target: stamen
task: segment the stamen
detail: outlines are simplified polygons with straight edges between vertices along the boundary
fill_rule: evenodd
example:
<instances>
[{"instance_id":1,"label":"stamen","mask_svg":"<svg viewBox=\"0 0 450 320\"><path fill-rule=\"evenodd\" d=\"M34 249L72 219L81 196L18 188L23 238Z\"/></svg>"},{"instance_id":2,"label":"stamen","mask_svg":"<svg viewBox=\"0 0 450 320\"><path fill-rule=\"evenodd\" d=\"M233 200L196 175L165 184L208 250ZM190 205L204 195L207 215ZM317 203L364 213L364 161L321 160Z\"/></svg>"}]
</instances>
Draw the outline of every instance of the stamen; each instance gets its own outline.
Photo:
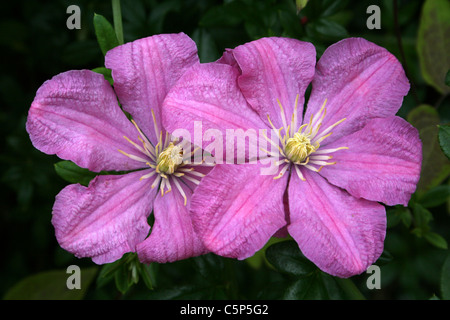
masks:
<instances>
[{"instance_id":1,"label":"stamen","mask_svg":"<svg viewBox=\"0 0 450 320\"><path fill-rule=\"evenodd\" d=\"M151 149L153 145L151 143L147 138L142 132L135 121L132 119L131 121L136 128L139 133L141 138L140 141L142 141L145 146L146 144L148 148L149 146L149 150L151 150L150 147Z\"/></svg>"},{"instance_id":2,"label":"stamen","mask_svg":"<svg viewBox=\"0 0 450 320\"><path fill-rule=\"evenodd\" d=\"M345 118L342 119L330 126L322 132L321 133L321 134L313 139L313 142L321 138L329 132L335 127L347 119ZM320 140L323 141L323 140L324 139ZM327 137L329 136L328 134Z\"/></svg>"},{"instance_id":3,"label":"stamen","mask_svg":"<svg viewBox=\"0 0 450 320\"><path fill-rule=\"evenodd\" d=\"M155 179L155 180L151 186L152 189L154 189L160 182L162 178L161 179L161 175L158 175Z\"/></svg>"},{"instance_id":4,"label":"stamen","mask_svg":"<svg viewBox=\"0 0 450 320\"><path fill-rule=\"evenodd\" d=\"M285 156L285 155L283 151L280 147L279 145L278 145L270 139L269 139L265 133L265 131L262 131L262 134L265 139L273 146L277 148L278 148L278 149L283 156Z\"/></svg>"},{"instance_id":5,"label":"stamen","mask_svg":"<svg viewBox=\"0 0 450 320\"><path fill-rule=\"evenodd\" d=\"M164 194L164 189L166 184L166 180L164 177L161 182L160 188L161 196L165 195Z\"/></svg>"},{"instance_id":6,"label":"stamen","mask_svg":"<svg viewBox=\"0 0 450 320\"><path fill-rule=\"evenodd\" d=\"M185 172L190 174L191 174L191 175L203 178L205 175L205 174L199 172L192 170L194 171Z\"/></svg>"},{"instance_id":7,"label":"stamen","mask_svg":"<svg viewBox=\"0 0 450 320\"><path fill-rule=\"evenodd\" d=\"M297 174L298 176L302 181L306 181L306 180L301 172L299 167L298 166L294 166Z\"/></svg>"},{"instance_id":8,"label":"stamen","mask_svg":"<svg viewBox=\"0 0 450 320\"><path fill-rule=\"evenodd\" d=\"M143 148L131 140L126 136L123 136L123 138L124 138L130 143L137 149L141 152L144 153L146 153L144 149L145 148ZM138 140L140 138L139 136Z\"/></svg>"},{"instance_id":9,"label":"stamen","mask_svg":"<svg viewBox=\"0 0 450 320\"><path fill-rule=\"evenodd\" d=\"M308 126L308 124L304 124L300 126L297 132L301 134L302 134L303 128L307 126Z\"/></svg>"},{"instance_id":10,"label":"stamen","mask_svg":"<svg viewBox=\"0 0 450 320\"><path fill-rule=\"evenodd\" d=\"M281 169L281 170L279 174L275 177L274 176L274 180L281 178L285 173L289 167L291 165L287 164Z\"/></svg>"},{"instance_id":11,"label":"stamen","mask_svg":"<svg viewBox=\"0 0 450 320\"><path fill-rule=\"evenodd\" d=\"M200 183L200 180L194 178L186 175L185 174L184 178L192 182L197 185Z\"/></svg>"},{"instance_id":12,"label":"stamen","mask_svg":"<svg viewBox=\"0 0 450 320\"><path fill-rule=\"evenodd\" d=\"M279 157L279 153L277 153L271 152L263 148L260 148L260 150L264 153L273 157Z\"/></svg>"},{"instance_id":13,"label":"stamen","mask_svg":"<svg viewBox=\"0 0 450 320\"><path fill-rule=\"evenodd\" d=\"M299 94L297 94L296 97L294 106L294 110L291 121L291 131L290 136L293 136L297 127L298 118L298 114L297 112L298 106Z\"/></svg>"},{"instance_id":14,"label":"stamen","mask_svg":"<svg viewBox=\"0 0 450 320\"><path fill-rule=\"evenodd\" d=\"M140 177L140 181L146 179L150 178L151 177L156 174L156 171L151 171L151 172L147 174Z\"/></svg>"},{"instance_id":15,"label":"stamen","mask_svg":"<svg viewBox=\"0 0 450 320\"><path fill-rule=\"evenodd\" d=\"M336 151L346 149L350 149L347 147L338 147L340 148L328 149L320 149L315 152L316 156L318 154L324 154L336 152Z\"/></svg>"},{"instance_id":16,"label":"stamen","mask_svg":"<svg viewBox=\"0 0 450 320\"><path fill-rule=\"evenodd\" d=\"M330 163L323 161L315 161L311 160L310 163L313 164L321 166L332 165L336 164L337 162Z\"/></svg>"},{"instance_id":17,"label":"stamen","mask_svg":"<svg viewBox=\"0 0 450 320\"><path fill-rule=\"evenodd\" d=\"M314 133L311 134L311 139L315 137L318 132L322 124L322 122L326 114L326 108L325 110L324 108L323 113L319 120L317 125L314 125L315 128Z\"/></svg>"},{"instance_id":18,"label":"stamen","mask_svg":"<svg viewBox=\"0 0 450 320\"><path fill-rule=\"evenodd\" d=\"M312 119L310 121L311 126L315 125L314 124L318 119L324 110L325 108L326 102L327 104L327 100L326 98L321 108L318 113L316 113Z\"/></svg>"},{"instance_id":19,"label":"stamen","mask_svg":"<svg viewBox=\"0 0 450 320\"><path fill-rule=\"evenodd\" d=\"M277 99L277 102L280 108L281 113L281 118L283 126L283 127L287 129L285 129L286 135L289 135L289 131L286 119L286 116L282 105L279 99Z\"/></svg>"},{"instance_id":20,"label":"stamen","mask_svg":"<svg viewBox=\"0 0 450 320\"><path fill-rule=\"evenodd\" d=\"M289 125L286 120L286 116L285 111L279 99L276 100L280 108L280 118L284 127L277 129L271 120L269 114L267 117L271 128L275 130L278 141L274 139L269 139L265 130L261 133L267 141L278 149L279 153L261 148L259 149L265 153L267 157L278 157L281 155L285 158L275 162L277 166L284 165L279 173L274 179L278 179L282 177L289 168L291 163L294 165L297 175L301 180L305 180L300 166L307 169L318 173L324 166L336 164L338 162L327 162L334 157L327 154L340 150L347 149L349 147L344 147L325 149L320 149L320 144L332 134L331 130L347 119L343 118L332 125L321 131L323 127L323 122L327 115L327 110L325 107L327 103L327 99L325 99L320 109L317 113L310 115L309 122L302 124L297 130L298 112L298 104L299 96L297 94L293 111ZM280 132L284 129L285 135Z\"/></svg>"},{"instance_id":21,"label":"stamen","mask_svg":"<svg viewBox=\"0 0 450 320\"><path fill-rule=\"evenodd\" d=\"M146 159L141 158L141 157L129 154L119 149L118 150L119 152L128 157L134 160L145 163L149 161Z\"/></svg>"},{"instance_id":22,"label":"stamen","mask_svg":"<svg viewBox=\"0 0 450 320\"><path fill-rule=\"evenodd\" d=\"M186 195L183 190L181 186L177 180L178 179L173 179L173 181L175 185L184 199L184 203L185 207L187 203L187 199Z\"/></svg>"},{"instance_id":23,"label":"stamen","mask_svg":"<svg viewBox=\"0 0 450 320\"><path fill-rule=\"evenodd\" d=\"M169 137L169 133L166 131L165 139L164 142L165 140L164 145L164 149L168 146L170 141Z\"/></svg>"},{"instance_id":24,"label":"stamen","mask_svg":"<svg viewBox=\"0 0 450 320\"><path fill-rule=\"evenodd\" d=\"M139 141L141 141L145 150L145 154L149 156L153 161L156 161L156 156L154 148L152 145L147 145L144 140L140 137L138 137Z\"/></svg>"},{"instance_id":25,"label":"stamen","mask_svg":"<svg viewBox=\"0 0 450 320\"><path fill-rule=\"evenodd\" d=\"M329 160L333 158L332 156L325 156L315 155L315 154L309 157L311 158L309 159L314 160Z\"/></svg>"},{"instance_id":26,"label":"stamen","mask_svg":"<svg viewBox=\"0 0 450 320\"><path fill-rule=\"evenodd\" d=\"M156 169L156 166L155 165L150 163L151 162L146 162L146 166L147 165L152 168L155 169Z\"/></svg>"},{"instance_id":27,"label":"stamen","mask_svg":"<svg viewBox=\"0 0 450 320\"><path fill-rule=\"evenodd\" d=\"M174 172L173 175L177 177L181 177L185 175L185 173L179 172Z\"/></svg>"},{"instance_id":28,"label":"stamen","mask_svg":"<svg viewBox=\"0 0 450 320\"><path fill-rule=\"evenodd\" d=\"M316 172L320 172L320 171L322 168L322 166L318 169L310 165L304 165L304 167L308 168L308 169L313 171Z\"/></svg>"},{"instance_id":29,"label":"stamen","mask_svg":"<svg viewBox=\"0 0 450 320\"><path fill-rule=\"evenodd\" d=\"M158 128L158 127L155 114L152 108L151 111L153 120L155 133L155 137L158 137L160 132ZM159 142L161 141L160 139Z\"/></svg>"},{"instance_id":30,"label":"stamen","mask_svg":"<svg viewBox=\"0 0 450 320\"><path fill-rule=\"evenodd\" d=\"M267 117L270 124L273 130L277 130L277 129L273 124L270 118L269 114L267 114Z\"/></svg>"},{"instance_id":31,"label":"stamen","mask_svg":"<svg viewBox=\"0 0 450 320\"><path fill-rule=\"evenodd\" d=\"M324 136L322 136L318 139L314 139L312 142L317 145L328 137L333 133L331 131L330 133Z\"/></svg>"},{"instance_id":32,"label":"stamen","mask_svg":"<svg viewBox=\"0 0 450 320\"><path fill-rule=\"evenodd\" d=\"M172 191L172 189L169 178L168 177L165 183L165 184L167 188L167 191L163 194L166 194L171 191ZM172 179L175 180L177 179Z\"/></svg>"}]
</instances>

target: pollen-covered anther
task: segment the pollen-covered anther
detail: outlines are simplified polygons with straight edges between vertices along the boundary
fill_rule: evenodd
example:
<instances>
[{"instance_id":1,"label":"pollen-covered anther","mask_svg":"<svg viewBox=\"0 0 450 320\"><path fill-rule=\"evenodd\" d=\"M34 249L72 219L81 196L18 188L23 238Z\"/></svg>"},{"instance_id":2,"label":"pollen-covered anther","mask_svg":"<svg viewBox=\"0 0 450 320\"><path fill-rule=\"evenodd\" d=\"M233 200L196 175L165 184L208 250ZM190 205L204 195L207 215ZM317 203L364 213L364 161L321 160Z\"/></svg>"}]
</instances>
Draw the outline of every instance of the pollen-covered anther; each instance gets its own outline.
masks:
<instances>
[{"instance_id":1,"label":"pollen-covered anther","mask_svg":"<svg viewBox=\"0 0 450 320\"><path fill-rule=\"evenodd\" d=\"M117 150L121 153L131 159L145 164L145 173L139 178L142 180L152 178L154 179L151 185L151 189L158 188L162 196L176 189L184 199L184 205L187 205L187 197L183 187L186 186L186 182L193 183L197 186L200 182L200 178L205 177L203 173L195 171L193 167L186 167L186 165L205 165L203 160L199 163L191 163L190 160L198 148L193 151L189 151L192 147L190 143L186 141L180 141L176 137L172 137L167 131L164 134L158 127L155 113L151 109L155 133L157 140L156 145L152 144L140 129L135 121L131 120L135 127L138 133L137 140L133 140L125 136L123 137L136 149L134 150L138 155L128 153L122 150ZM140 141L142 146L136 142ZM183 182L182 186L179 181Z\"/></svg>"},{"instance_id":2,"label":"pollen-covered anther","mask_svg":"<svg viewBox=\"0 0 450 320\"><path fill-rule=\"evenodd\" d=\"M311 144L311 140L303 134L296 132L293 137L288 139L286 143L285 150L286 157L291 161L295 163L301 162L305 160L310 154L316 151L316 147Z\"/></svg>"},{"instance_id":3,"label":"pollen-covered anther","mask_svg":"<svg viewBox=\"0 0 450 320\"><path fill-rule=\"evenodd\" d=\"M176 171L178 167L183 161L183 149L177 145L175 145L171 141L168 146L159 154L156 163L156 171L159 173L172 174Z\"/></svg>"},{"instance_id":4,"label":"pollen-covered anther","mask_svg":"<svg viewBox=\"0 0 450 320\"><path fill-rule=\"evenodd\" d=\"M347 147L341 147L329 149L320 148L322 142L332 134L331 130L347 119L344 118L325 128L321 127L327 113L325 107L327 102L326 98L318 113L310 115L309 121L299 125L298 104L299 95L296 95L294 108L290 123L287 122L287 117L281 102L277 100L280 110L280 118L283 125L281 128L277 128L271 120L269 115L267 115L268 121L278 140L275 141L269 138L263 133L264 138L276 149L270 151L261 149L266 155L274 157L281 157L286 162L280 161L276 162L277 166L282 166L278 175L273 178L278 180L286 173L288 169L293 168L301 180L305 180L301 170L304 168L318 173L325 166L334 165L338 162L326 162L334 157L328 155L339 150L348 149Z\"/></svg>"}]
</instances>

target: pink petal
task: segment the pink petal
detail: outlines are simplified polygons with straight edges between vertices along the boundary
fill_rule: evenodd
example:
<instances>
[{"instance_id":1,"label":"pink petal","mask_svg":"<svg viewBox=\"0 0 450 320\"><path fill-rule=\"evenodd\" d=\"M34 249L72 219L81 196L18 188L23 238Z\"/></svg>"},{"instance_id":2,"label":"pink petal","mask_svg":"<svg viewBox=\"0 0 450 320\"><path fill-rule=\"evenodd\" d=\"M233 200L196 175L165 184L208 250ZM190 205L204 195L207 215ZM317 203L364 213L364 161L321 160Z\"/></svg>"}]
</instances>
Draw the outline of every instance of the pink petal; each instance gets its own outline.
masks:
<instances>
[{"instance_id":1,"label":"pink petal","mask_svg":"<svg viewBox=\"0 0 450 320\"><path fill-rule=\"evenodd\" d=\"M187 199L186 206L183 197L172 182L172 190L162 196L158 194L155 200L154 209L155 222L150 235L146 240L139 244L137 248L139 257L141 262L146 263L156 262L160 263L171 262L196 256L207 253L206 249L203 245L198 236L194 231L189 211L190 198L192 192L180 182Z\"/></svg>"},{"instance_id":2,"label":"pink petal","mask_svg":"<svg viewBox=\"0 0 450 320\"><path fill-rule=\"evenodd\" d=\"M154 110L159 129L161 131L160 109L167 92L187 69L199 61L195 42L182 32L178 34L165 34L148 37L124 44L109 51L105 58L105 66L111 69L114 82L114 88L125 111L129 112L152 143L157 143L158 138L155 132L151 110Z\"/></svg>"},{"instance_id":3,"label":"pink petal","mask_svg":"<svg viewBox=\"0 0 450 320\"><path fill-rule=\"evenodd\" d=\"M340 120L346 118L344 122L338 125L334 131L333 135L324 141L324 145L343 136L359 130L372 118L393 116L400 108L404 97L409 89L409 82L399 61L385 49L361 38L350 38L341 41L329 47L324 53L317 64L316 71L312 85L312 90L305 117L305 121L309 121L311 115L316 114L327 98L326 108L327 114L323 121L322 128L326 128Z\"/></svg>"},{"instance_id":4,"label":"pink petal","mask_svg":"<svg viewBox=\"0 0 450 320\"><path fill-rule=\"evenodd\" d=\"M288 228L289 233L297 242L304 255L313 262L322 270L332 275L344 278L359 274L366 270L369 266L375 262L382 253L386 227L385 209L382 205L362 199L356 199L344 191L330 184L326 180L316 173L308 170L302 170L306 181L301 181L296 174L292 174L289 187L290 224Z\"/></svg>"},{"instance_id":5,"label":"pink petal","mask_svg":"<svg viewBox=\"0 0 450 320\"><path fill-rule=\"evenodd\" d=\"M226 151L226 142L227 130L231 130L235 134L239 128L244 134L249 129L256 135L259 128L267 128L266 124L262 121L258 115L247 103L237 85L238 70L228 65L216 63L210 63L196 66L189 70L177 84L172 88L163 105L163 124L168 131L172 133L180 129L186 130L189 134L191 142L198 146L206 147L211 142L207 141L202 145L203 136L206 139L205 131L219 130L223 143L223 150Z\"/></svg>"},{"instance_id":6,"label":"pink petal","mask_svg":"<svg viewBox=\"0 0 450 320\"><path fill-rule=\"evenodd\" d=\"M145 239L148 234L150 228L147 222L147 218L151 212L156 189L151 189L152 178L140 181L140 177L150 171L144 170L122 175L107 176L101 175L92 180L88 187L84 187L78 184L73 184L66 187L57 195L53 210L52 223L55 227L56 237L61 247L79 257L91 257L95 263L100 264L112 262L120 258L124 253L136 251L136 245Z\"/></svg>"},{"instance_id":7,"label":"pink petal","mask_svg":"<svg viewBox=\"0 0 450 320\"><path fill-rule=\"evenodd\" d=\"M360 197L370 200L383 202L388 205L402 204L406 206L415 190L420 176L422 153L422 147L417 130L401 118L395 116L387 118L370 120L364 128L331 144L326 148L334 148L340 146L348 147L348 150L340 150L334 153L332 161L337 161L336 165L325 166L320 173L331 183L346 190L355 197Z\"/></svg>"},{"instance_id":8,"label":"pink petal","mask_svg":"<svg viewBox=\"0 0 450 320\"><path fill-rule=\"evenodd\" d=\"M232 53L241 70L242 74L239 78L239 86L248 102L260 115L263 120L268 124L267 115L269 115L274 125L278 128L283 126L279 105L277 99L281 102L289 125L293 113L296 99L298 94L298 117L300 125L303 112L304 94L314 75L314 68L316 61L316 54L314 46L310 43L300 41L295 39L270 37L264 38L236 47ZM227 52L221 61L226 62L230 59Z\"/></svg>"},{"instance_id":9,"label":"pink petal","mask_svg":"<svg viewBox=\"0 0 450 320\"><path fill-rule=\"evenodd\" d=\"M287 174L278 180L274 180L274 175L262 175L260 171L262 165L252 164L241 165L217 165L201 182L195 191L191 201L191 212L193 216L194 226L201 237L206 247L213 252L222 256L243 259L253 255L257 251L262 248L272 235L286 224L283 203L283 196L287 182Z\"/></svg>"},{"instance_id":10,"label":"pink petal","mask_svg":"<svg viewBox=\"0 0 450 320\"><path fill-rule=\"evenodd\" d=\"M71 160L80 166L96 172L104 170L128 170L142 168L142 163L132 160L120 153L119 149L131 154L139 155L139 153L123 136L127 136L137 142L138 133L132 124L118 106L117 99L109 83L104 79L103 75L86 70L80 71L71 71L60 74L45 82L39 89L29 111L26 127L34 146L43 152L49 154L55 154L63 159Z\"/></svg>"}]
</instances>

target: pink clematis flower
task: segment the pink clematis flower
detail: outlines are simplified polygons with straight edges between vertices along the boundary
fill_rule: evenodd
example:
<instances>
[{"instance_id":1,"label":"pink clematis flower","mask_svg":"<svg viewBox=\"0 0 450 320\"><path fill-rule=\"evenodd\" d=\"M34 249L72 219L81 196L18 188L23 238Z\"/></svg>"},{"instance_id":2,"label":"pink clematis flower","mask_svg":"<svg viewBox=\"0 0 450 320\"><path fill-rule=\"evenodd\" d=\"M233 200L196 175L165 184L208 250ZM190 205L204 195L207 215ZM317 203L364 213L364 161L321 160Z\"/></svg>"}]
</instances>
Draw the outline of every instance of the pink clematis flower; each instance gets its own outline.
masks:
<instances>
[{"instance_id":1,"label":"pink clematis flower","mask_svg":"<svg viewBox=\"0 0 450 320\"><path fill-rule=\"evenodd\" d=\"M86 187L76 184L69 185L56 196L52 220L56 233L56 237L61 247L79 257L91 257L94 262L100 264L112 262L128 252L137 252L141 262L169 262L202 254L207 251L193 230L188 210L192 193L201 178L210 169L187 163L190 154L183 153L181 141L173 141L161 122L161 105L168 91L186 70L199 63L196 45L187 35L180 33L153 36L122 45L107 52L105 65L112 70L114 90L102 75L87 70L71 71L60 74L45 82L39 89L29 111L26 127L34 147L48 154L53 154L95 172L106 171L130 171L126 174L108 175L99 175ZM155 221L151 233L148 218L153 209ZM133 120L129 120L119 106L117 97L125 111L132 115Z\"/></svg>"},{"instance_id":2,"label":"pink clematis flower","mask_svg":"<svg viewBox=\"0 0 450 320\"><path fill-rule=\"evenodd\" d=\"M418 183L421 164L421 145L417 130L404 120L395 115L410 87L400 62L386 50L361 38L345 39L329 47L316 64L316 53L312 44L285 38L263 38L226 51L218 62L197 66L185 74L180 82L171 89L163 105L163 122L169 132L181 127L194 133L193 122L201 120L203 131L214 128L225 135L227 129L265 129L276 133L276 137L264 135L274 150L266 151L267 155L278 160L278 169L273 175L261 174L262 162L233 165L218 165L201 181L191 202L194 227L209 250L223 256L245 259L263 247L270 237L287 233L295 239L304 255L325 272L340 277L348 277L365 271L382 254L386 228L385 208L380 202L388 205L407 204ZM306 89L312 81L312 89L305 113L303 109Z\"/></svg>"}]
</instances>

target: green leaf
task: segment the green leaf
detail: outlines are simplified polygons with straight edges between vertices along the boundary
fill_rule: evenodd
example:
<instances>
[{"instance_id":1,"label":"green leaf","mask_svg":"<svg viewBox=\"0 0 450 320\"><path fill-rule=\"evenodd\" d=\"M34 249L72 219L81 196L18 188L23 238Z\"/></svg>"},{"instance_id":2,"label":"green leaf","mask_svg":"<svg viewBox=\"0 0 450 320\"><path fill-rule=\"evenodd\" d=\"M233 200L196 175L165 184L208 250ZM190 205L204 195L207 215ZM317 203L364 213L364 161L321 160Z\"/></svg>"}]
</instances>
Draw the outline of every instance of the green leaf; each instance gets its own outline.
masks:
<instances>
[{"instance_id":1,"label":"green leaf","mask_svg":"<svg viewBox=\"0 0 450 320\"><path fill-rule=\"evenodd\" d=\"M285 290L282 299L289 300L308 300L343 299L348 297L342 287L337 281L337 279L327 274L320 271L317 271L309 276L300 278L290 284ZM346 279L344 279L350 281L352 280Z\"/></svg>"},{"instance_id":2,"label":"green leaf","mask_svg":"<svg viewBox=\"0 0 450 320\"><path fill-rule=\"evenodd\" d=\"M152 290L154 289L155 281L155 274L153 268L153 264L148 264L150 265L144 264L139 264L139 273L144 283L148 289Z\"/></svg>"},{"instance_id":3,"label":"green leaf","mask_svg":"<svg viewBox=\"0 0 450 320\"><path fill-rule=\"evenodd\" d=\"M440 185L438 186L433 188L428 191L419 198L418 201L423 208L429 208L436 207L447 202L450 198L450 185Z\"/></svg>"},{"instance_id":4,"label":"green leaf","mask_svg":"<svg viewBox=\"0 0 450 320\"><path fill-rule=\"evenodd\" d=\"M348 37L348 33L345 27L331 20L326 19L322 18L307 24L306 31L308 36L314 39L319 39L323 41L336 41Z\"/></svg>"},{"instance_id":5,"label":"green leaf","mask_svg":"<svg viewBox=\"0 0 450 320\"><path fill-rule=\"evenodd\" d=\"M67 181L71 183L80 183L81 185L88 186L90 181L98 174L90 171L86 169L78 167L77 165L70 161L60 161L55 164L55 170L60 177Z\"/></svg>"},{"instance_id":6,"label":"green leaf","mask_svg":"<svg viewBox=\"0 0 450 320\"><path fill-rule=\"evenodd\" d=\"M286 239L274 237L273 237L269 239L269 240L264 246L263 248L258 251L252 256L244 260L247 263L254 268L257 269L267 262L265 253L266 253L267 248L276 243L286 241Z\"/></svg>"},{"instance_id":7,"label":"green leaf","mask_svg":"<svg viewBox=\"0 0 450 320\"><path fill-rule=\"evenodd\" d=\"M399 205L392 208L388 208L387 211L387 216L388 220L386 221L388 222L387 227L390 228L394 227L396 225L400 222L401 222L408 228L410 227L412 219L412 216L410 211L409 208L405 207Z\"/></svg>"},{"instance_id":8,"label":"green leaf","mask_svg":"<svg viewBox=\"0 0 450 320\"><path fill-rule=\"evenodd\" d=\"M206 280L213 283L219 282L223 277L225 266L223 258L220 257L211 253L209 254L203 255L192 259L196 269L196 272L200 275Z\"/></svg>"},{"instance_id":9,"label":"green leaf","mask_svg":"<svg viewBox=\"0 0 450 320\"><path fill-rule=\"evenodd\" d=\"M301 11L304 7L306 7L307 4L309 0L296 0L297 13Z\"/></svg>"},{"instance_id":10,"label":"green leaf","mask_svg":"<svg viewBox=\"0 0 450 320\"><path fill-rule=\"evenodd\" d=\"M103 75L108 82L109 82L112 86L114 82L111 74L111 70L107 68L103 67L100 67L92 69L92 71Z\"/></svg>"},{"instance_id":11,"label":"green leaf","mask_svg":"<svg viewBox=\"0 0 450 320\"><path fill-rule=\"evenodd\" d=\"M446 74L445 80L445 84L448 86L450 86L450 70L448 70Z\"/></svg>"},{"instance_id":12,"label":"green leaf","mask_svg":"<svg viewBox=\"0 0 450 320\"><path fill-rule=\"evenodd\" d=\"M98 269L97 267L92 267L80 270L81 284L81 289L67 289L67 279L72 275L64 270L54 270L38 273L27 277L20 281L7 291L4 297L5 300L79 300L83 299L90 285L96 276Z\"/></svg>"},{"instance_id":13,"label":"green leaf","mask_svg":"<svg viewBox=\"0 0 450 320\"><path fill-rule=\"evenodd\" d=\"M224 290L225 289L216 286L212 286L195 284L196 285L188 284L178 284L170 287L166 287L162 289L151 291L148 295L148 299L153 300L219 300L228 299Z\"/></svg>"},{"instance_id":14,"label":"green leaf","mask_svg":"<svg viewBox=\"0 0 450 320\"><path fill-rule=\"evenodd\" d=\"M211 62L217 60L220 56L219 50L218 50L213 38L207 30L203 28L197 28L192 35L192 39L196 42L198 49L198 54L200 59L203 63L207 62Z\"/></svg>"},{"instance_id":15,"label":"green leaf","mask_svg":"<svg viewBox=\"0 0 450 320\"><path fill-rule=\"evenodd\" d=\"M438 136L440 146L443 153L445 154L448 159L450 159L450 125L441 125L437 127L439 127L439 131Z\"/></svg>"},{"instance_id":16,"label":"green leaf","mask_svg":"<svg viewBox=\"0 0 450 320\"><path fill-rule=\"evenodd\" d=\"M384 250L381 255L377 260L375 264L378 266L381 266L390 263L394 259L391 253L385 250Z\"/></svg>"},{"instance_id":17,"label":"green leaf","mask_svg":"<svg viewBox=\"0 0 450 320\"><path fill-rule=\"evenodd\" d=\"M423 207L419 204L415 203L413 207L414 224L415 224L417 231L414 232L419 236L421 236L428 232L430 228L429 226L429 222L433 219L433 217L430 211Z\"/></svg>"},{"instance_id":18,"label":"green leaf","mask_svg":"<svg viewBox=\"0 0 450 320\"><path fill-rule=\"evenodd\" d=\"M123 294L125 294L130 288L133 284L132 278L130 272L130 268L129 270L128 265L122 264L115 273L115 283L118 290Z\"/></svg>"},{"instance_id":19,"label":"green leaf","mask_svg":"<svg viewBox=\"0 0 450 320\"><path fill-rule=\"evenodd\" d=\"M326 290L318 274L309 277L301 278L292 283L286 290L282 298L286 300L320 300L327 299L327 295Z\"/></svg>"},{"instance_id":20,"label":"green leaf","mask_svg":"<svg viewBox=\"0 0 450 320\"><path fill-rule=\"evenodd\" d=\"M245 16L245 13L248 9L246 4L240 1L232 1L220 6L213 6L207 11L203 15L198 23L201 28L204 29L210 30L215 27L222 27L220 28L229 27L236 27L241 24Z\"/></svg>"},{"instance_id":21,"label":"green leaf","mask_svg":"<svg viewBox=\"0 0 450 320\"><path fill-rule=\"evenodd\" d=\"M447 158L443 155L442 151L439 145L438 136L438 125L440 121L438 112L432 106L426 105L420 105L412 110L407 116L407 120L415 127L419 130L419 135L422 142L422 153L423 155L421 173L420 179L417 188L417 193L421 194L432 188L441 184L450 174L450 163Z\"/></svg>"},{"instance_id":22,"label":"green leaf","mask_svg":"<svg viewBox=\"0 0 450 320\"><path fill-rule=\"evenodd\" d=\"M285 241L276 243L268 247L266 251L266 257L269 263L277 270L290 275L297 276L306 276L312 273L313 271L318 270L316 266L305 257L301 252L296 242L294 241Z\"/></svg>"},{"instance_id":23,"label":"green leaf","mask_svg":"<svg viewBox=\"0 0 450 320\"><path fill-rule=\"evenodd\" d=\"M446 73L450 68L450 2L447 0L427 0L424 4L422 10L419 27L417 41L417 48L421 70L424 80L442 94L450 93L450 88L445 85Z\"/></svg>"},{"instance_id":24,"label":"green leaf","mask_svg":"<svg viewBox=\"0 0 450 320\"><path fill-rule=\"evenodd\" d=\"M94 14L94 20L93 20L97 41L104 56L111 49L119 45L119 42L116 35L114 29L107 19L101 15L97 14Z\"/></svg>"},{"instance_id":25,"label":"green leaf","mask_svg":"<svg viewBox=\"0 0 450 320\"><path fill-rule=\"evenodd\" d=\"M450 254L449 254L446 259L443 265L441 275L441 290L442 298L446 300L450 300Z\"/></svg>"},{"instance_id":26,"label":"green leaf","mask_svg":"<svg viewBox=\"0 0 450 320\"><path fill-rule=\"evenodd\" d=\"M424 238L431 244L439 248L446 250L448 247L447 242L443 237L436 233L432 232L428 232L424 234Z\"/></svg>"}]
</instances>

